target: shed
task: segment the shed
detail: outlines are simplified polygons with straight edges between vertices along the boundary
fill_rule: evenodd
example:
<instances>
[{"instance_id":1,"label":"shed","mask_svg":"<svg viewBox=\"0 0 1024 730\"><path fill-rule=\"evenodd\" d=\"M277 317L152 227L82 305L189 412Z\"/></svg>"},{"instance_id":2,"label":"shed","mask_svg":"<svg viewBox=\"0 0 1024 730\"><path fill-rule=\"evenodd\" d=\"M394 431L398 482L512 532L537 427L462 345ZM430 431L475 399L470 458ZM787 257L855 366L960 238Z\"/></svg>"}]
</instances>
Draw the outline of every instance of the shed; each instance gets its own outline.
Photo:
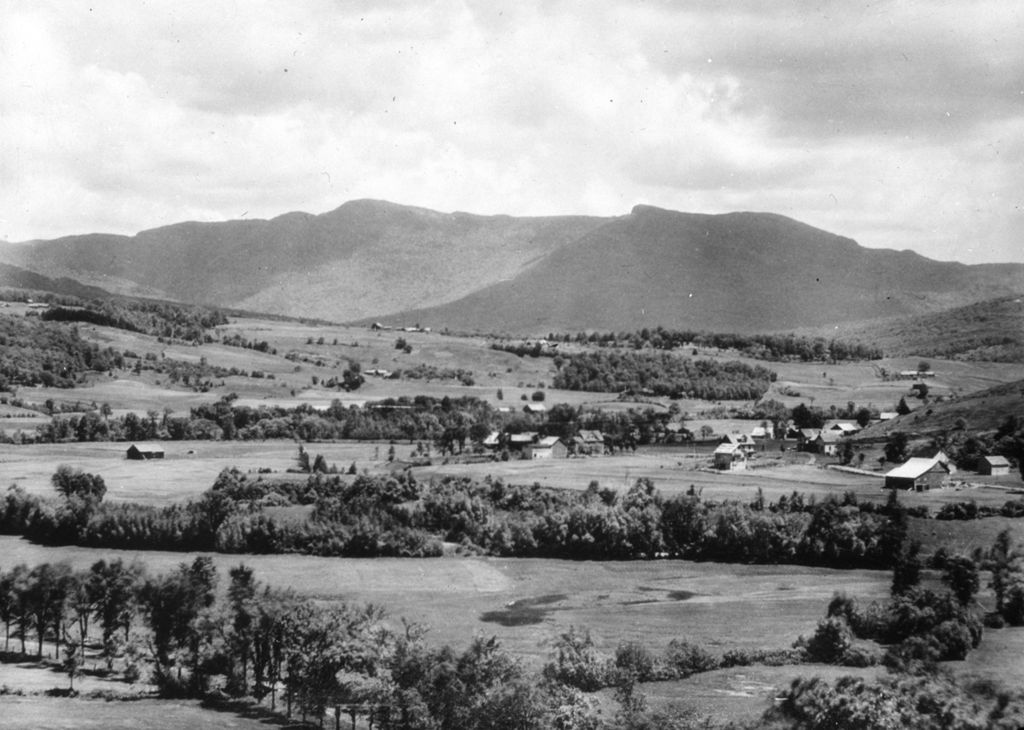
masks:
<instances>
[{"instance_id":1,"label":"shed","mask_svg":"<svg viewBox=\"0 0 1024 730\"><path fill-rule=\"evenodd\" d=\"M537 442L526 447L524 451L525 458L533 460L540 459L566 458L568 455L568 448L558 437L550 436L538 440Z\"/></svg>"},{"instance_id":2,"label":"shed","mask_svg":"<svg viewBox=\"0 0 1024 730\"><path fill-rule=\"evenodd\" d=\"M925 491L934 488L941 487L949 475L956 471L942 452L931 458L914 457L885 474L885 488Z\"/></svg>"},{"instance_id":3,"label":"shed","mask_svg":"<svg viewBox=\"0 0 1024 730\"><path fill-rule=\"evenodd\" d=\"M722 443L717 447L713 453L714 467L721 470L741 470L746 468L746 453L738 444L728 443Z\"/></svg>"},{"instance_id":4,"label":"shed","mask_svg":"<svg viewBox=\"0 0 1024 730\"><path fill-rule=\"evenodd\" d=\"M159 445L147 443L140 443L138 444L133 444L127 449L126 456L127 459L140 460L163 459L165 454L164 449Z\"/></svg>"},{"instance_id":5,"label":"shed","mask_svg":"<svg viewBox=\"0 0 1024 730\"><path fill-rule=\"evenodd\" d=\"M524 412L530 414L543 414L547 412L546 406L540 403L527 403L523 409Z\"/></svg>"},{"instance_id":6,"label":"shed","mask_svg":"<svg viewBox=\"0 0 1024 730\"><path fill-rule=\"evenodd\" d=\"M981 457L978 462L978 474L995 476L1000 475L1009 475L1011 466L1007 458L1003 456L992 455Z\"/></svg>"}]
</instances>

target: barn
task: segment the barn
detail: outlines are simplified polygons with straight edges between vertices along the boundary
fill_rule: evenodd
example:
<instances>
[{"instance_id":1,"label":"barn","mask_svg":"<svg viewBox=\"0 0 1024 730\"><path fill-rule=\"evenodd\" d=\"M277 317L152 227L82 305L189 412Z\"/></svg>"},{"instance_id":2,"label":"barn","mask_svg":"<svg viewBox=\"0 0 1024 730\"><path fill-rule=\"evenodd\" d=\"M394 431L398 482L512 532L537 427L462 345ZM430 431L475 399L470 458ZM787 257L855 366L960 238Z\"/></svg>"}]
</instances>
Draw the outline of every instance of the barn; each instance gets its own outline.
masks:
<instances>
[{"instance_id":1,"label":"barn","mask_svg":"<svg viewBox=\"0 0 1024 730\"><path fill-rule=\"evenodd\" d=\"M978 474L994 476L1000 475L1009 475L1011 466L1010 463L1004 456L985 456L978 460Z\"/></svg>"},{"instance_id":2,"label":"barn","mask_svg":"<svg viewBox=\"0 0 1024 730\"><path fill-rule=\"evenodd\" d=\"M164 449L159 445L144 443L132 444L127 450L126 459L139 460L164 459Z\"/></svg>"},{"instance_id":3,"label":"barn","mask_svg":"<svg viewBox=\"0 0 1024 730\"><path fill-rule=\"evenodd\" d=\"M741 470L746 468L746 454L739 444L729 443L722 443L713 451L714 468L721 470Z\"/></svg>"},{"instance_id":4,"label":"barn","mask_svg":"<svg viewBox=\"0 0 1024 730\"><path fill-rule=\"evenodd\" d=\"M537 442L526 447L524 451L525 458L532 460L541 459L566 458L568 455L568 447L557 437L551 436L539 439Z\"/></svg>"},{"instance_id":5,"label":"barn","mask_svg":"<svg viewBox=\"0 0 1024 730\"><path fill-rule=\"evenodd\" d=\"M885 488L924 491L942 486L950 474L954 473L955 469L944 454L940 453L930 458L912 458L889 472L885 476Z\"/></svg>"}]
</instances>

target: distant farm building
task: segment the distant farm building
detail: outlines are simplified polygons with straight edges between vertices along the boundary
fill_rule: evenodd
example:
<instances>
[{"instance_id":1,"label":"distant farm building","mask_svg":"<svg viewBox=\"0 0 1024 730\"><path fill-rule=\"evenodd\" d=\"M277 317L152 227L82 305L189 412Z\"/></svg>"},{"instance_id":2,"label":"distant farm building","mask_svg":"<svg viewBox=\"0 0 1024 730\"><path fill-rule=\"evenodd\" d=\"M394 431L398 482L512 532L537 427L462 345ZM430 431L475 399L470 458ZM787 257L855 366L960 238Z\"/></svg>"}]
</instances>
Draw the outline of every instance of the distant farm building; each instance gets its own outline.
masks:
<instances>
[{"instance_id":1,"label":"distant farm building","mask_svg":"<svg viewBox=\"0 0 1024 730\"><path fill-rule=\"evenodd\" d=\"M731 443L721 443L713 453L713 461L715 469L724 470L741 470L746 468L746 454L739 444Z\"/></svg>"},{"instance_id":2,"label":"distant farm building","mask_svg":"<svg viewBox=\"0 0 1024 730\"><path fill-rule=\"evenodd\" d=\"M540 403L529 403L524 406L523 411L530 414L544 414L547 410L545 405Z\"/></svg>"},{"instance_id":3,"label":"distant farm building","mask_svg":"<svg viewBox=\"0 0 1024 730\"><path fill-rule=\"evenodd\" d=\"M918 491L925 491L942 486L951 474L955 472L955 467L951 464L945 454L940 452L936 456L929 458L916 457L909 460L889 472L885 476L885 488Z\"/></svg>"},{"instance_id":4,"label":"distant farm building","mask_svg":"<svg viewBox=\"0 0 1024 730\"><path fill-rule=\"evenodd\" d=\"M841 420L827 421L823 428L824 431L831 431L839 433L842 435L851 435L861 431L860 427L855 421Z\"/></svg>"},{"instance_id":5,"label":"distant farm building","mask_svg":"<svg viewBox=\"0 0 1024 730\"><path fill-rule=\"evenodd\" d=\"M605 449L604 436L602 432L597 430L581 430L573 440L574 451L578 455L600 455L604 453Z\"/></svg>"},{"instance_id":6,"label":"distant farm building","mask_svg":"<svg viewBox=\"0 0 1024 730\"><path fill-rule=\"evenodd\" d=\"M905 370L899 372L898 377L902 379L934 378L936 376L934 372L930 370L918 371L920 370Z\"/></svg>"},{"instance_id":7,"label":"distant farm building","mask_svg":"<svg viewBox=\"0 0 1024 730\"><path fill-rule=\"evenodd\" d=\"M165 454L164 449L160 446L153 444L141 443L143 444L133 444L127 449L126 458L133 460L140 460L163 459Z\"/></svg>"},{"instance_id":8,"label":"distant farm building","mask_svg":"<svg viewBox=\"0 0 1024 730\"><path fill-rule=\"evenodd\" d=\"M745 454L750 454L757 450L758 446L751 436L738 434L726 434L721 438L719 443L725 445L733 445L739 448Z\"/></svg>"},{"instance_id":9,"label":"distant farm building","mask_svg":"<svg viewBox=\"0 0 1024 730\"><path fill-rule=\"evenodd\" d=\"M1010 463L1004 456L985 456L978 460L978 470L979 474L994 476L1003 475L1009 475L1011 467Z\"/></svg>"},{"instance_id":10,"label":"distant farm building","mask_svg":"<svg viewBox=\"0 0 1024 730\"><path fill-rule=\"evenodd\" d=\"M813 441L813 450L822 455L834 456L838 454L842 439L844 437L842 433L836 431L822 430Z\"/></svg>"},{"instance_id":11,"label":"distant farm building","mask_svg":"<svg viewBox=\"0 0 1024 730\"><path fill-rule=\"evenodd\" d=\"M798 449L805 451L809 451L816 450L815 442L821 433L821 429L804 428L799 430L798 435Z\"/></svg>"},{"instance_id":12,"label":"distant farm building","mask_svg":"<svg viewBox=\"0 0 1024 730\"><path fill-rule=\"evenodd\" d=\"M536 442L539 436L537 432L521 432L523 433L509 434L507 441L507 446L510 451L522 451Z\"/></svg>"},{"instance_id":13,"label":"distant farm building","mask_svg":"<svg viewBox=\"0 0 1024 730\"><path fill-rule=\"evenodd\" d=\"M551 436L540 439L535 443L528 446L524 449L524 454L526 458L531 460L544 459L555 459L566 458L568 455L568 447L557 437Z\"/></svg>"}]
</instances>

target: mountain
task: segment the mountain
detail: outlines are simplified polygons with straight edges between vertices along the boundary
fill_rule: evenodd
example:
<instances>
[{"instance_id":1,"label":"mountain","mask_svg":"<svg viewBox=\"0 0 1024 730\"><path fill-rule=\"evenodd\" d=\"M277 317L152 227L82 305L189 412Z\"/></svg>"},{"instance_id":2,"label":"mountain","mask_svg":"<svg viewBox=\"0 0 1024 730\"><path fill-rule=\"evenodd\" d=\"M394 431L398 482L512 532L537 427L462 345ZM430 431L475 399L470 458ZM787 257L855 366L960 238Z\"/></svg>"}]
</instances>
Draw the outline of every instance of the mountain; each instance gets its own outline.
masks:
<instances>
[{"instance_id":1,"label":"mountain","mask_svg":"<svg viewBox=\"0 0 1024 730\"><path fill-rule=\"evenodd\" d=\"M651 326L741 332L774 331L936 311L1002 294L1024 291L1024 264L971 266L933 261L912 252L866 249L850 240L778 215L759 213L697 215L637 205L629 215L613 219L572 244L560 248L513 278L441 306L402 314L395 318L454 329L540 333L583 329L630 330Z\"/></svg>"},{"instance_id":2,"label":"mountain","mask_svg":"<svg viewBox=\"0 0 1024 730\"><path fill-rule=\"evenodd\" d=\"M8 264L0 264L0 287L5 288L45 292L90 299L110 297L110 293L102 289L84 285L75 280L67 278L54 279Z\"/></svg>"},{"instance_id":3,"label":"mountain","mask_svg":"<svg viewBox=\"0 0 1024 730\"><path fill-rule=\"evenodd\" d=\"M743 332L783 330L932 312L1024 290L1024 265L969 265L933 261L911 252L865 249L853 241L781 216L762 213L690 214L637 205L628 215L609 218L570 216L535 218L447 213L362 199L320 215L289 213L273 219L174 224L128 237L97 234L0 246L0 260L49 277L67 277L117 293L340 321L382 320L457 330L521 333L599 329L631 330L649 326Z\"/></svg>"}]
</instances>

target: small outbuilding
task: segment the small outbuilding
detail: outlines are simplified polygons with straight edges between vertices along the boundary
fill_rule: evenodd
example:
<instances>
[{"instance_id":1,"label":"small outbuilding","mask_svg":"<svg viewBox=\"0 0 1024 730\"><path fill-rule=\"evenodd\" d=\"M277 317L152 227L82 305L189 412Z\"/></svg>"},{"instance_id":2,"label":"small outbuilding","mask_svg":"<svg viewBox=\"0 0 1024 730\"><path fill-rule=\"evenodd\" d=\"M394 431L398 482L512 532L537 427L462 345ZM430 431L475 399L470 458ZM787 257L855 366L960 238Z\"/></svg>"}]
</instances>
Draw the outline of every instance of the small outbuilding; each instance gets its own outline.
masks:
<instances>
[{"instance_id":1,"label":"small outbuilding","mask_svg":"<svg viewBox=\"0 0 1024 730\"><path fill-rule=\"evenodd\" d=\"M978 474L993 476L1002 475L1009 475L1011 467L1010 463L1006 457L1000 456L985 456L978 460Z\"/></svg>"},{"instance_id":2,"label":"small outbuilding","mask_svg":"<svg viewBox=\"0 0 1024 730\"><path fill-rule=\"evenodd\" d=\"M527 446L524 450L525 458L532 460L543 459L553 459L566 458L568 455L568 447L558 437L552 436L539 439L536 443Z\"/></svg>"},{"instance_id":3,"label":"small outbuilding","mask_svg":"<svg viewBox=\"0 0 1024 730\"><path fill-rule=\"evenodd\" d=\"M721 443L713 453L713 461L715 469L724 470L742 470L746 468L746 454L739 444L729 443Z\"/></svg>"},{"instance_id":4,"label":"small outbuilding","mask_svg":"<svg viewBox=\"0 0 1024 730\"><path fill-rule=\"evenodd\" d=\"M911 458L885 475L885 488L919 491L925 491L942 486L951 474L955 473L955 468L949 461L945 454L941 452L930 458Z\"/></svg>"},{"instance_id":5,"label":"small outbuilding","mask_svg":"<svg viewBox=\"0 0 1024 730\"><path fill-rule=\"evenodd\" d=\"M164 450L160 445L145 443L133 444L127 449L126 458L133 460L140 460L163 459L165 454Z\"/></svg>"}]
</instances>

